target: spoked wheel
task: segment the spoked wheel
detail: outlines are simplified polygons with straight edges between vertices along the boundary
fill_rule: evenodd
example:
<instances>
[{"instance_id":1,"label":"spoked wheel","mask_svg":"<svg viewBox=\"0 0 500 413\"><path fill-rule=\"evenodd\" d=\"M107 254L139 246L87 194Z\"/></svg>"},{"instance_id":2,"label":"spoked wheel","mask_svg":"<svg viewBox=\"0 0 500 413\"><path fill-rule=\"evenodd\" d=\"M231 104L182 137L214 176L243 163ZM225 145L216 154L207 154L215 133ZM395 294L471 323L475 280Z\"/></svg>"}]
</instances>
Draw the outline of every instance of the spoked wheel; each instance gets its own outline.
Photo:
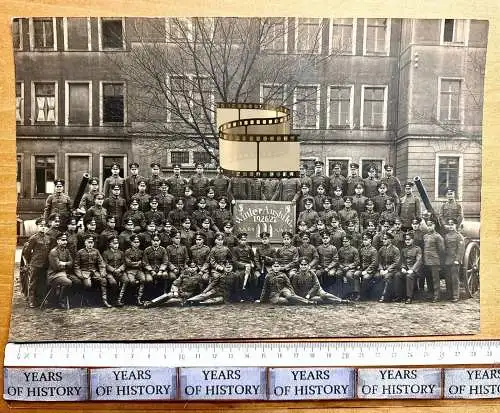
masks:
<instances>
[{"instance_id":1,"label":"spoked wheel","mask_svg":"<svg viewBox=\"0 0 500 413\"><path fill-rule=\"evenodd\" d=\"M464 286L467 293L469 297L472 297L479 291L480 281L479 275L480 271L480 251L479 244L475 242L470 242L467 246L465 251L463 263L463 276Z\"/></svg>"}]
</instances>

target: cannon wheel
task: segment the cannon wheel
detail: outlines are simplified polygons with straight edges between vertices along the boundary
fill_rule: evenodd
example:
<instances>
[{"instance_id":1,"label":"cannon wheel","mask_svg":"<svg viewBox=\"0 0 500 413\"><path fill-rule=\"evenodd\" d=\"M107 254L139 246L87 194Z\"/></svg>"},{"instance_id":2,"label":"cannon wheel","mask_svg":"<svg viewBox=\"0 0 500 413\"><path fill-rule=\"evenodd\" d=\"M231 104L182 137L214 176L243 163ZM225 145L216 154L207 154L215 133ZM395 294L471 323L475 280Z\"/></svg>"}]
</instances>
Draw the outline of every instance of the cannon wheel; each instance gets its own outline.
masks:
<instances>
[{"instance_id":1,"label":"cannon wheel","mask_svg":"<svg viewBox=\"0 0 500 413\"><path fill-rule=\"evenodd\" d=\"M479 244L475 242L470 242L467 246L465 251L463 263L463 277L465 289L469 297L473 297L479 290L480 281L479 277L480 269L480 251Z\"/></svg>"}]
</instances>

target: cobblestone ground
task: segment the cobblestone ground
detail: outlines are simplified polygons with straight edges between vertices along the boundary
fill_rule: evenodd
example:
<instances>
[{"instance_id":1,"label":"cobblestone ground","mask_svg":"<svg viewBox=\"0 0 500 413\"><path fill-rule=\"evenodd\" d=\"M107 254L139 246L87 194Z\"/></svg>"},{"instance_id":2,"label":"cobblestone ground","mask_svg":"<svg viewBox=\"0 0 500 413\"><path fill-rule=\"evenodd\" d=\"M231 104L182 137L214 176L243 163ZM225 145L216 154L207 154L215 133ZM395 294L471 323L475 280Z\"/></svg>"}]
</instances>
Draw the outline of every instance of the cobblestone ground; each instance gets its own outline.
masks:
<instances>
[{"instance_id":1,"label":"cobblestone ground","mask_svg":"<svg viewBox=\"0 0 500 413\"><path fill-rule=\"evenodd\" d=\"M63 310L46 307L42 310L27 308L24 298L17 289L14 294L10 332L10 341L67 341L168 340L249 338L362 337L426 335L474 334L479 332L479 298L463 299L457 303L446 301L435 303L417 300L413 304L395 303L361 302L354 305L334 305L281 307L265 304L241 303L210 307L156 308L145 310L135 306L108 309L99 307L88 307Z\"/></svg>"}]
</instances>

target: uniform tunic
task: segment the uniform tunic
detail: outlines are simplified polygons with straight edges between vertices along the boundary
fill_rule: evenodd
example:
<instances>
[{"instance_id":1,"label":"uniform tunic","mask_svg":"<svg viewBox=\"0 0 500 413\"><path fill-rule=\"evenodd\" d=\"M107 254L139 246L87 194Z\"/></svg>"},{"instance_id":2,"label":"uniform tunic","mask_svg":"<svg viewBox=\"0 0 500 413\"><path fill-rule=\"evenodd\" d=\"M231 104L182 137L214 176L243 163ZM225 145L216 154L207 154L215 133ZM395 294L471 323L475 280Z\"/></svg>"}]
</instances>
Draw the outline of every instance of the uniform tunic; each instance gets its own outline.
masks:
<instances>
[{"instance_id":1,"label":"uniform tunic","mask_svg":"<svg viewBox=\"0 0 500 413\"><path fill-rule=\"evenodd\" d=\"M67 272L72 270L74 262L70 252L66 247L58 246L50 250L48 257L49 265L47 273L47 280L49 284L56 280L59 276L67 276Z\"/></svg>"},{"instance_id":2,"label":"uniform tunic","mask_svg":"<svg viewBox=\"0 0 500 413\"><path fill-rule=\"evenodd\" d=\"M123 195L128 204L132 198L132 196L138 192L138 183L140 180L144 180L145 178L140 175L131 175L124 179L123 190L124 190Z\"/></svg>"},{"instance_id":3,"label":"uniform tunic","mask_svg":"<svg viewBox=\"0 0 500 413\"><path fill-rule=\"evenodd\" d=\"M150 209L150 203L151 195L146 192L138 192L132 196L132 199L137 201L139 205L139 210L145 213L146 212Z\"/></svg>"},{"instance_id":4,"label":"uniform tunic","mask_svg":"<svg viewBox=\"0 0 500 413\"><path fill-rule=\"evenodd\" d=\"M139 232L143 231L146 227L146 223L145 216L143 212L139 210L134 211L132 210L128 210L124 215L123 220L124 224L129 218L133 221L134 225L134 232L138 233Z\"/></svg>"},{"instance_id":5,"label":"uniform tunic","mask_svg":"<svg viewBox=\"0 0 500 413\"><path fill-rule=\"evenodd\" d=\"M399 216L402 222L402 226L407 228L411 227L411 223L413 219L421 219L421 214L420 201L413 195L406 195L400 198L399 207L398 205Z\"/></svg>"},{"instance_id":6,"label":"uniform tunic","mask_svg":"<svg viewBox=\"0 0 500 413\"><path fill-rule=\"evenodd\" d=\"M369 274L372 275L377 271L378 267L378 254L376 249L371 245L367 246L364 246L359 249L360 259L360 270L365 271Z\"/></svg>"},{"instance_id":7,"label":"uniform tunic","mask_svg":"<svg viewBox=\"0 0 500 413\"><path fill-rule=\"evenodd\" d=\"M279 200L280 192L280 180L276 178L270 178L264 180L262 186L262 200L268 200L272 201Z\"/></svg>"},{"instance_id":8,"label":"uniform tunic","mask_svg":"<svg viewBox=\"0 0 500 413\"><path fill-rule=\"evenodd\" d=\"M299 178L281 178L281 194L280 199L283 201L292 201L296 199L297 195L300 191L301 187L301 182Z\"/></svg>"},{"instance_id":9,"label":"uniform tunic","mask_svg":"<svg viewBox=\"0 0 500 413\"><path fill-rule=\"evenodd\" d=\"M358 175L354 176L351 175L346 178L346 195L351 196L355 194L354 190L357 184L361 184L364 189L364 181L362 177Z\"/></svg>"},{"instance_id":10,"label":"uniform tunic","mask_svg":"<svg viewBox=\"0 0 500 413\"><path fill-rule=\"evenodd\" d=\"M168 257L167 252L165 248L161 246L154 248L153 246L149 246L144 250L143 257L143 268L148 271L163 271L167 268L168 262Z\"/></svg>"},{"instance_id":11,"label":"uniform tunic","mask_svg":"<svg viewBox=\"0 0 500 413\"><path fill-rule=\"evenodd\" d=\"M206 245L198 245L194 244L190 249L190 254L191 260L195 262L201 271L207 270L209 266L209 260L210 248Z\"/></svg>"},{"instance_id":12,"label":"uniform tunic","mask_svg":"<svg viewBox=\"0 0 500 413\"><path fill-rule=\"evenodd\" d=\"M197 198L207 195L206 194L210 184L210 180L204 174L200 174L196 173L191 177L189 181L189 185L191 188L193 192L193 196Z\"/></svg>"},{"instance_id":13,"label":"uniform tunic","mask_svg":"<svg viewBox=\"0 0 500 413\"><path fill-rule=\"evenodd\" d=\"M53 213L59 214L61 221L61 227L65 228L67 221L71 214L71 210L72 206L70 197L63 192L61 193L56 193L49 195L45 202L44 217L47 223L49 219L49 216Z\"/></svg>"},{"instance_id":14,"label":"uniform tunic","mask_svg":"<svg viewBox=\"0 0 500 413\"><path fill-rule=\"evenodd\" d=\"M85 248L78 250L74 263L74 270L75 274L80 278L90 278L90 272L94 272L94 277L105 277L105 264L102 257L97 249L93 248L90 249Z\"/></svg>"},{"instance_id":15,"label":"uniform tunic","mask_svg":"<svg viewBox=\"0 0 500 413\"><path fill-rule=\"evenodd\" d=\"M423 254L424 260L424 264L430 266L439 266L441 263L441 256L443 256L445 249L444 241L440 234L434 231L424 235L424 249Z\"/></svg>"},{"instance_id":16,"label":"uniform tunic","mask_svg":"<svg viewBox=\"0 0 500 413\"><path fill-rule=\"evenodd\" d=\"M114 272L116 269L119 273L123 273L125 270L125 256L124 252L118 249L116 250L109 248L103 252L102 257L105 263L107 273L110 275L115 276Z\"/></svg>"},{"instance_id":17,"label":"uniform tunic","mask_svg":"<svg viewBox=\"0 0 500 413\"><path fill-rule=\"evenodd\" d=\"M107 211L104 207L100 207L95 205L90 208L86 211L84 218L84 222L87 222L93 218L95 219L96 223L96 232L99 233L104 229L106 225Z\"/></svg>"},{"instance_id":18,"label":"uniform tunic","mask_svg":"<svg viewBox=\"0 0 500 413\"><path fill-rule=\"evenodd\" d=\"M328 270L335 268L338 264L339 259L338 255L338 251L336 247L330 244L326 246L323 244L317 247L318 257L318 263L321 268Z\"/></svg>"},{"instance_id":19,"label":"uniform tunic","mask_svg":"<svg viewBox=\"0 0 500 413\"><path fill-rule=\"evenodd\" d=\"M335 187L339 186L342 190L343 195L346 191L347 180L344 176L340 174L341 175L332 175L330 178L330 196L334 196L333 192Z\"/></svg>"},{"instance_id":20,"label":"uniform tunic","mask_svg":"<svg viewBox=\"0 0 500 413\"><path fill-rule=\"evenodd\" d=\"M127 210L127 207L125 199L119 196L112 195L111 197L105 199L102 207L106 209L109 216L114 216L116 220L116 225L119 229L122 226L123 216Z\"/></svg>"},{"instance_id":21,"label":"uniform tunic","mask_svg":"<svg viewBox=\"0 0 500 413\"><path fill-rule=\"evenodd\" d=\"M189 257L189 253L187 247L184 245L177 245L173 244L168 246L167 246L166 250L168 255L168 260L170 264L170 269L181 268L185 266L188 261Z\"/></svg>"},{"instance_id":22,"label":"uniform tunic","mask_svg":"<svg viewBox=\"0 0 500 413\"><path fill-rule=\"evenodd\" d=\"M244 270L246 264L253 264L255 259L254 254L252 248L248 245L243 246L241 245L235 245L231 251L233 256L234 264L234 268L238 270Z\"/></svg>"},{"instance_id":23,"label":"uniform tunic","mask_svg":"<svg viewBox=\"0 0 500 413\"><path fill-rule=\"evenodd\" d=\"M151 175L147 181L147 189L150 196L155 197L160 193L160 188L162 181L163 183L163 178L159 175Z\"/></svg>"},{"instance_id":24,"label":"uniform tunic","mask_svg":"<svg viewBox=\"0 0 500 413\"><path fill-rule=\"evenodd\" d=\"M440 215L440 221L442 226L444 226L448 220L452 218L457 221L457 226L460 226L463 220L462 208L460 204L453 200L452 202L444 202L441 207Z\"/></svg>"},{"instance_id":25,"label":"uniform tunic","mask_svg":"<svg viewBox=\"0 0 500 413\"><path fill-rule=\"evenodd\" d=\"M402 193L402 188L399 180L397 177L393 176L387 177L388 176L381 178L381 182L385 183L387 186L387 193L394 197L395 196L399 197Z\"/></svg>"},{"instance_id":26,"label":"uniform tunic","mask_svg":"<svg viewBox=\"0 0 500 413\"><path fill-rule=\"evenodd\" d=\"M352 246L347 247L343 246L338 250L339 262L340 265L349 269L355 269L359 264L359 254L357 249Z\"/></svg>"},{"instance_id":27,"label":"uniform tunic","mask_svg":"<svg viewBox=\"0 0 500 413\"><path fill-rule=\"evenodd\" d=\"M400 252L398 248L391 244L391 245L381 247L378 252L379 264L379 270L387 270L390 272L395 272L397 269L400 262Z\"/></svg>"},{"instance_id":28,"label":"uniform tunic","mask_svg":"<svg viewBox=\"0 0 500 413\"><path fill-rule=\"evenodd\" d=\"M167 179L167 185L168 183L170 193L176 198L179 198L184 196L185 188L187 185L187 180L183 177L179 175L178 176L174 175Z\"/></svg>"},{"instance_id":29,"label":"uniform tunic","mask_svg":"<svg viewBox=\"0 0 500 413\"><path fill-rule=\"evenodd\" d=\"M319 281L316 275L312 271L308 270L306 271L300 271L290 277L290 281L294 291L298 295L302 297L306 297L308 295L312 297L316 296L323 292Z\"/></svg>"},{"instance_id":30,"label":"uniform tunic","mask_svg":"<svg viewBox=\"0 0 500 413\"><path fill-rule=\"evenodd\" d=\"M124 187L124 178L123 178L119 176L115 176L111 175L111 176L105 179L103 189L105 199L106 198L110 197L111 192L111 188L115 185L119 185L121 193L123 193Z\"/></svg>"},{"instance_id":31,"label":"uniform tunic","mask_svg":"<svg viewBox=\"0 0 500 413\"><path fill-rule=\"evenodd\" d=\"M216 269L216 266L224 266L226 261L232 261L233 257L231 251L228 247L223 245L219 246L215 245L211 250L209 256L209 262L212 269Z\"/></svg>"},{"instance_id":32,"label":"uniform tunic","mask_svg":"<svg viewBox=\"0 0 500 413\"><path fill-rule=\"evenodd\" d=\"M158 210L164 214L164 218L168 216L169 212L175 208L175 198L172 194L168 193L161 193L157 196L158 204Z\"/></svg>"},{"instance_id":33,"label":"uniform tunic","mask_svg":"<svg viewBox=\"0 0 500 413\"><path fill-rule=\"evenodd\" d=\"M379 181L375 178L372 178L368 177L364 179L364 195L368 198L372 198L378 194L378 185Z\"/></svg>"},{"instance_id":34,"label":"uniform tunic","mask_svg":"<svg viewBox=\"0 0 500 413\"><path fill-rule=\"evenodd\" d=\"M422 252L421 248L415 245L410 246L412 247L404 247L401 251L401 267L407 270L411 270L415 272L419 271L422 265Z\"/></svg>"},{"instance_id":35,"label":"uniform tunic","mask_svg":"<svg viewBox=\"0 0 500 413\"><path fill-rule=\"evenodd\" d=\"M221 174L218 174L211 180L210 185L214 188L215 198L218 199L223 196L227 196L230 197L230 187L231 182L230 178L227 177Z\"/></svg>"},{"instance_id":36,"label":"uniform tunic","mask_svg":"<svg viewBox=\"0 0 500 413\"><path fill-rule=\"evenodd\" d=\"M248 183L246 179L244 178L235 177L231 179L231 184L232 196L233 196L235 200L243 200L248 199Z\"/></svg>"},{"instance_id":37,"label":"uniform tunic","mask_svg":"<svg viewBox=\"0 0 500 413\"><path fill-rule=\"evenodd\" d=\"M312 245L310 244L305 244L299 247L298 246L299 258L299 262L301 258L305 258L308 262L311 268L314 268L318 262L319 261L319 257L317 249Z\"/></svg>"},{"instance_id":38,"label":"uniform tunic","mask_svg":"<svg viewBox=\"0 0 500 413\"><path fill-rule=\"evenodd\" d=\"M266 303L278 298L283 290L287 290L292 293L294 293L294 291L290 281L286 274L282 272L272 273L268 274L264 281L263 289L261 294L260 301Z\"/></svg>"},{"instance_id":39,"label":"uniform tunic","mask_svg":"<svg viewBox=\"0 0 500 413\"><path fill-rule=\"evenodd\" d=\"M464 237L459 233L455 231L450 231L445 234L444 238L445 246L445 265L453 265L456 260L460 264L463 258L464 252Z\"/></svg>"},{"instance_id":40,"label":"uniform tunic","mask_svg":"<svg viewBox=\"0 0 500 413\"><path fill-rule=\"evenodd\" d=\"M289 270L297 267L299 261L299 257L298 248L291 245L289 246L283 246L277 250L276 257L279 263L285 270Z\"/></svg>"}]
</instances>

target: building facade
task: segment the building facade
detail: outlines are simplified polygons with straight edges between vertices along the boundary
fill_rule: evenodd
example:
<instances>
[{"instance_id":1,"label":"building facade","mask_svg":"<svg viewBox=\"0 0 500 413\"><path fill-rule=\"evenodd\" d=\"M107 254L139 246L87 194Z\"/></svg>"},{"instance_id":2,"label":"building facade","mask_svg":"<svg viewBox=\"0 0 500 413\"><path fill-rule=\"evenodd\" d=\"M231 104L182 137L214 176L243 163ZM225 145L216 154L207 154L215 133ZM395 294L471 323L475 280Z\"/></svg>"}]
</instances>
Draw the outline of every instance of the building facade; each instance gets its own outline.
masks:
<instances>
[{"instance_id":1,"label":"building facade","mask_svg":"<svg viewBox=\"0 0 500 413\"><path fill-rule=\"evenodd\" d=\"M483 85L488 27L488 21L448 19L339 19L273 18L273 26L278 34L267 43L260 56L264 64L274 56L281 56L298 65L305 55L317 55L324 58L302 74L288 95L284 83L282 102L293 108L293 133L301 134L301 158L306 163L322 159L329 174L335 161L341 161L346 172L351 161L359 163L364 174L368 165L375 164L381 174L386 163L395 164L396 174L403 180L420 175L432 201L437 204L444 199L446 186L455 186L466 216L477 219L480 213L482 118ZM39 214L57 176L65 178L70 196L75 194L83 173L88 172L104 181L113 162L121 163L123 177L128 174L128 162L137 161L141 166L141 174L148 175L150 161L160 161L164 175L169 175L173 163L180 163L189 175L198 161L206 163L209 173L215 169L214 162L201 147L172 144L151 150L155 134L143 133L140 127L144 120L131 101L139 93L117 68L117 59L128 59L145 44L144 35L150 26L163 28L147 32L147 44L169 44L179 27L168 18L147 19L131 18L44 18L14 18L13 31L15 58L16 91L18 211L22 219L29 219ZM264 76L247 101L265 101L267 93L276 86ZM220 98L215 91L209 89L210 102L217 102ZM189 27L191 19L183 19L184 27ZM167 116L166 123L175 121Z\"/></svg>"}]
</instances>

